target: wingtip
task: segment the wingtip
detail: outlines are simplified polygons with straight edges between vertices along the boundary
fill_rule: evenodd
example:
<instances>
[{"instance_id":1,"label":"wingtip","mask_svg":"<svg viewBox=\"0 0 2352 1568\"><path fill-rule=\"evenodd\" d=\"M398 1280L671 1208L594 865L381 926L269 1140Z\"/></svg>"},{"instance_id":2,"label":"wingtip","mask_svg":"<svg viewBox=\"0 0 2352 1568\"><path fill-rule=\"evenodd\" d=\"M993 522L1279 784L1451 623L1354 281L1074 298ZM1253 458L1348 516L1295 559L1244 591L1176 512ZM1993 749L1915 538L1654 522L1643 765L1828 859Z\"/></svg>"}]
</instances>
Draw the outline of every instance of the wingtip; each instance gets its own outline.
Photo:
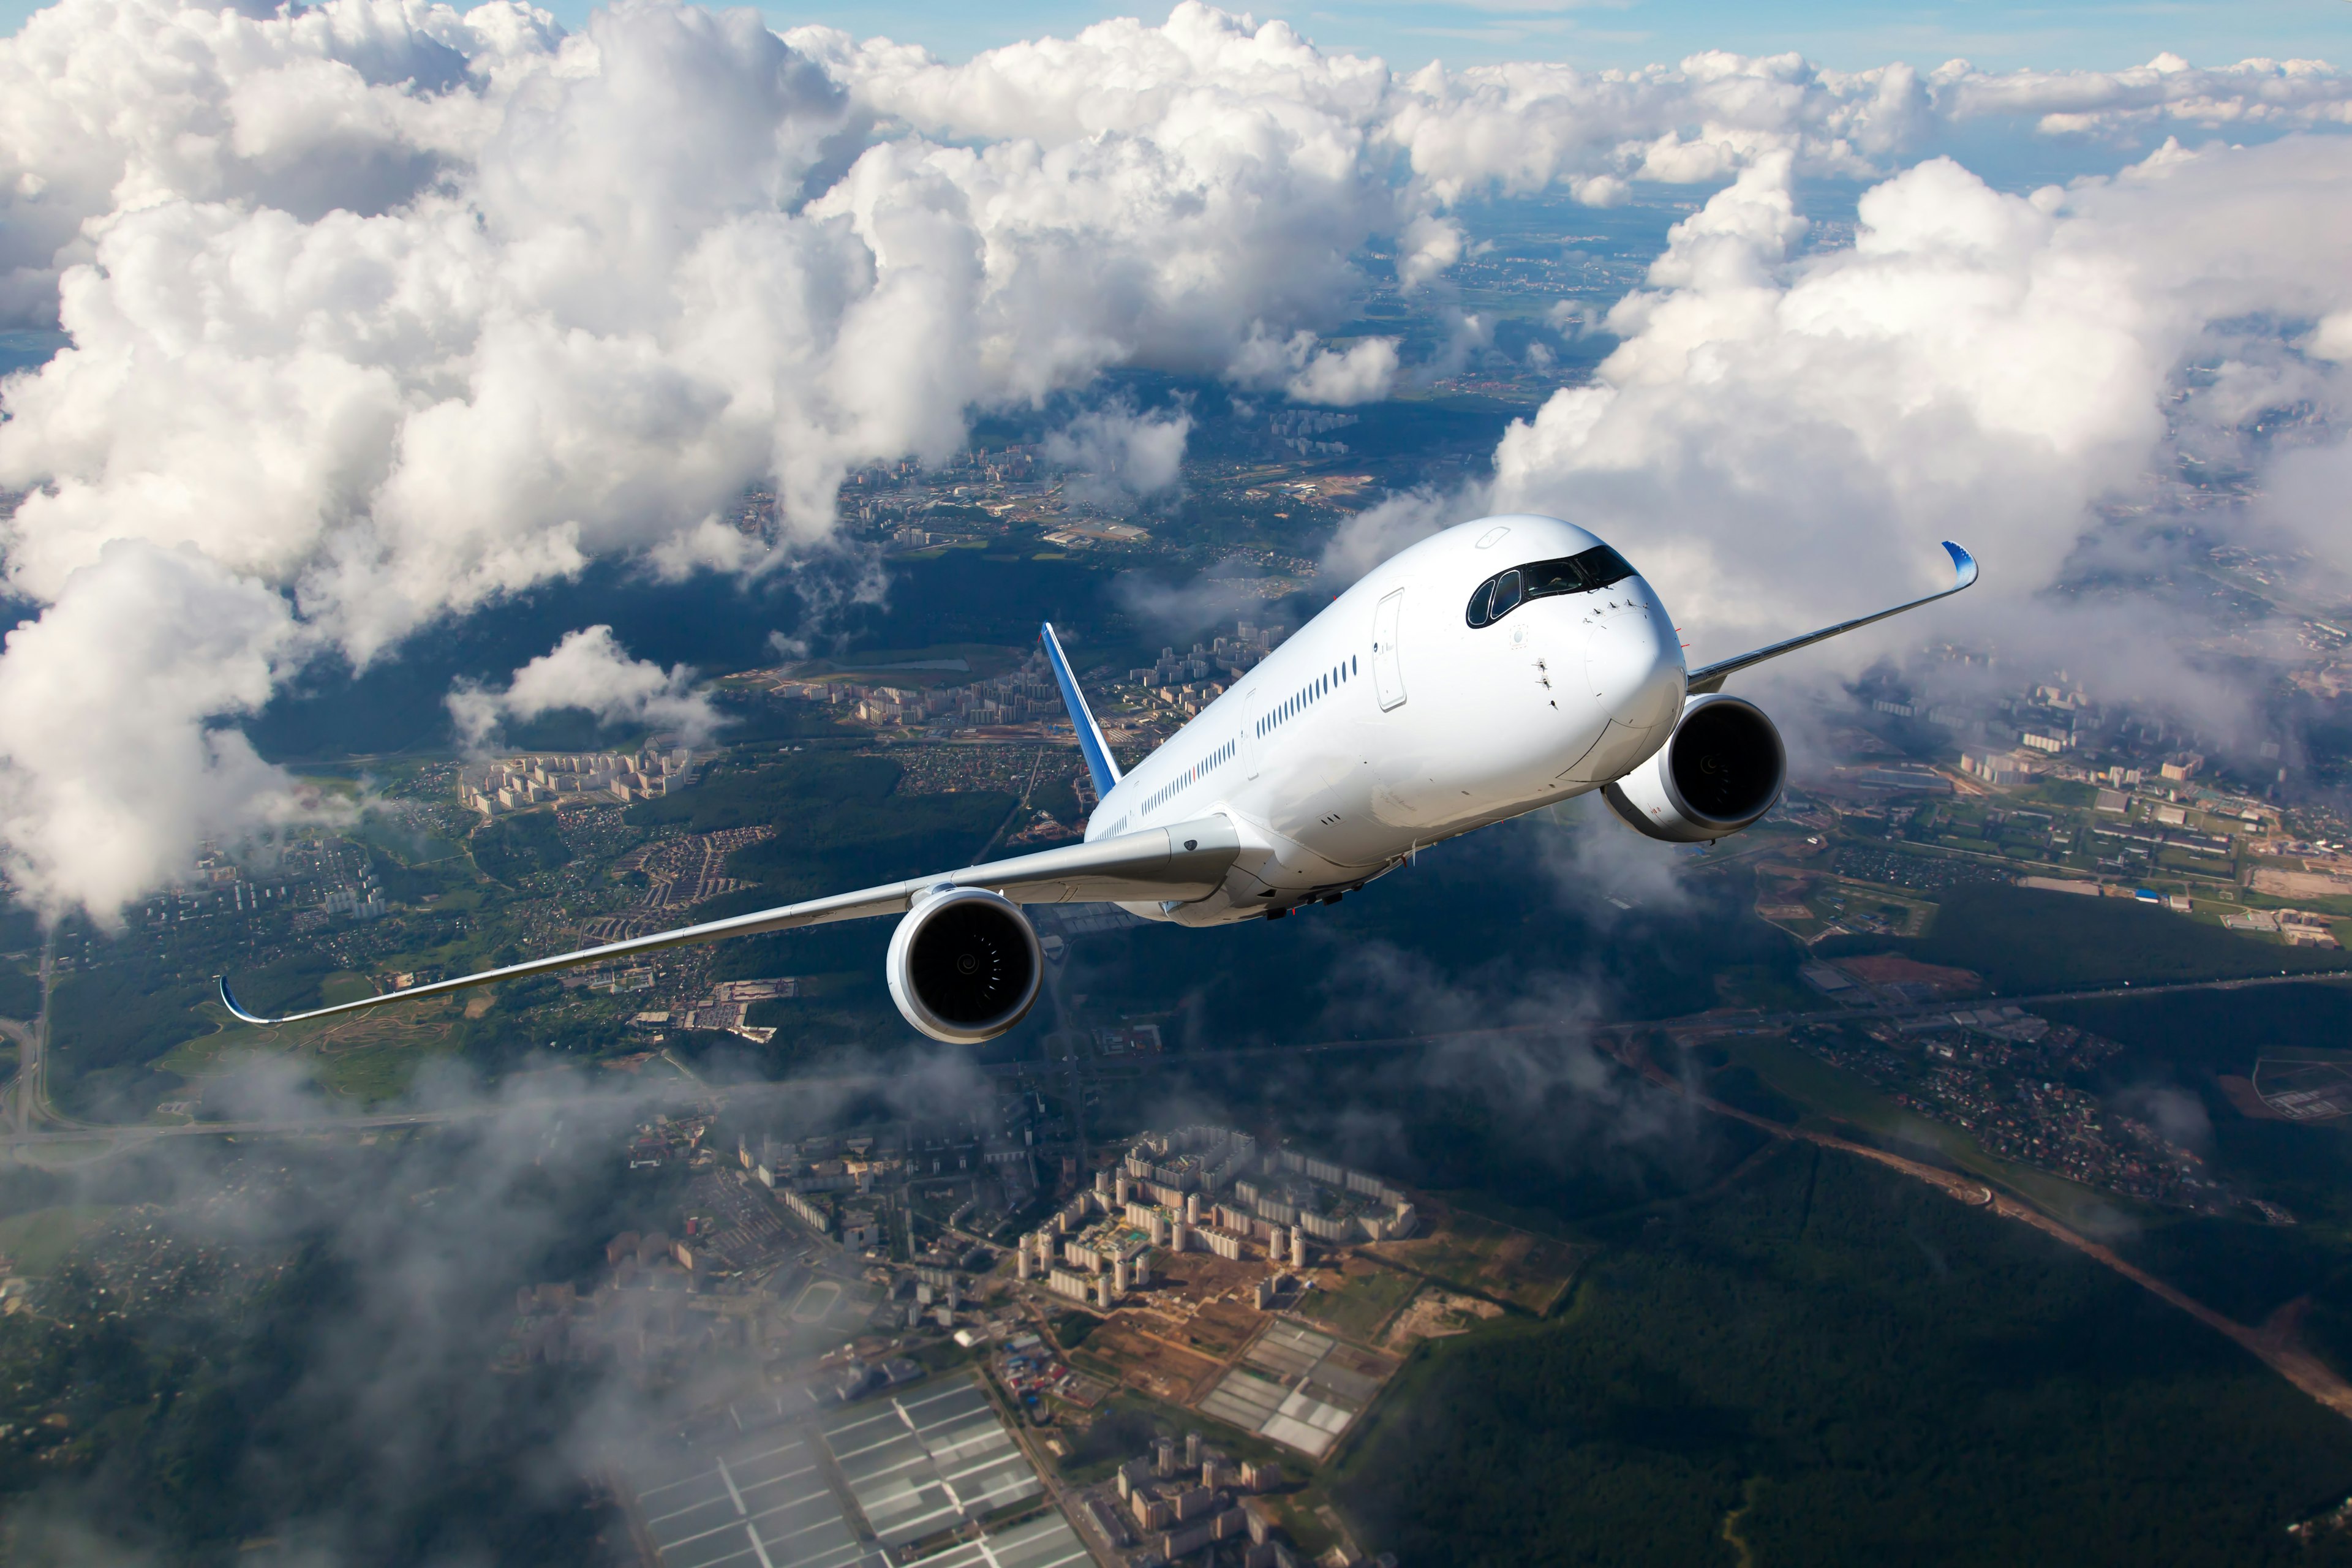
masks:
<instances>
[{"instance_id":1,"label":"wingtip","mask_svg":"<svg viewBox=\"0 0 2352 1568\"><path fill-rule=\"evenodd\" d=\"M272 1020L253 1015L242 1008L235 998L226 977L223 975L215 977L219 999L223 1006L234 1016L248 1025L268 1026Z\"/></svg>"},{"instance_id":2,"label":"wingtip","mask_svg":"<svg viewBox=\"0 0 2352 1568\"><path fill-rule=\"evenodd\" d=\"M1958 543L1948 540L1940 542L1952 558L1956 574L1956 587L1967 587L1977 580L1979 570L1978 563L1971 553Z\"/></svg>"}]
</instances>

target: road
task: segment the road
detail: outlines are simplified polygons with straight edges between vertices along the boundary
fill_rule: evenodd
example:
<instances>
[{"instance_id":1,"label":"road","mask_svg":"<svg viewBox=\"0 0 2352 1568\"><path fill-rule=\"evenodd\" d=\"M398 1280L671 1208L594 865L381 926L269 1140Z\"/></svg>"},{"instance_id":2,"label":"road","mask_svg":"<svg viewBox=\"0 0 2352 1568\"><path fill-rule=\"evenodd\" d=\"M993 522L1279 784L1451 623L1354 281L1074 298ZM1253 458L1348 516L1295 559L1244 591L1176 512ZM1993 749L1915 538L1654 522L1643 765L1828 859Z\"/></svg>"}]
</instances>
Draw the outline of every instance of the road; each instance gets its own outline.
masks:
<instances>
[{"instance_id":1,"label":"road","mask_svg":"<svg viewBox=\"0 0 2352 1568\"><path fill-rule=\"evenodd\" d=\"M110 1141L125 1149L178 1137L317 1135L477 1121L522 1108L545 1109L615 1103L613 1093L573 1090L430 1110L254 1121L105 1126L72 1122L50 1108L37 1064L35 1095L42 1119L56 1124L39 1131L27 1130L22 1068L16 1090L18 1132L0 1136L0 1152ZM976 1064L975 1071L997 1079L1064 1077L1076 1115L1082 1118L1086 1083L1106 1074L1123 1077L1214 1062L1425 1048L1444 1043L1560 1036L1561 1026L1540 1023L1433 1034L1284 1046L1254 1046L1127 1058L1117 1064L1075 1054L1067 1060ZM1591 1026L1584 1034L1605 1046L1663 1031L1687 1039L1778 1033L1799 1025L1879 1017L1913 1018L1949 1012L1956 1003L1895 1006L1846 1006L1773 1014L1722 1010L1669 1019L1623 1021ZM2056 1003L2242 989L2345 979L2343 971L2135 986L2127 984L1982 999L2029 1007ZM691 1080L667 1086L657 1098L680 1102L716 1099L733 1103L865 1088L891 1076L885 1071L727 1086ZM42 1042L47 1037L45 1014L30 1030ZM0 1031L15 1035L27 1026L0 1019ZM49 963L44 955L44 997L47 995Z\"/></svg>"},{"instance_id":2,"label":"road","mask_svg":"<svg viewBox=\"0 0 2352 1568\"><path fill-rule=\"evenodd\" d=\"M48 1100L46 1075L46 1049L49 1035L51 998L55 975L55 934L53 930L45 934L38 973L40 997L39 1012L30 1023L0 1018L0 1031L18 1046L19 1070L10 1090L17 1136L27 1135L37 1116L44 1122L68 1120L58 1116Z\"/></svg>"},{"instance_id":3,"label":"road","mask_svg":"<svg viewBox=\"0 0 2352 1568\"><path fill-rule=\"evenodd\" d=\"M2126 1261L2106 1247L2043 1213L1999 1191L1979 1178L1939 1168L1822 1131L1781 1125L1692 1090L1687 1084L1660 1068L1637 1049L1628 1049L1619 1058L1654 1085L1688 1099L1717 1114L1738 1120L1781 1140L1801 1140L1865 1159L1945 1191L1959 1200L2035 1228L2110 1268L2240 1345L2311 1398L2337 1414L2352 1420L2352 1384L2303 1349L2294 1334L2292 1312L2282 1313L2275 1328L2257 1329L2237 1322Z\"/></svg>"}]
</instances>

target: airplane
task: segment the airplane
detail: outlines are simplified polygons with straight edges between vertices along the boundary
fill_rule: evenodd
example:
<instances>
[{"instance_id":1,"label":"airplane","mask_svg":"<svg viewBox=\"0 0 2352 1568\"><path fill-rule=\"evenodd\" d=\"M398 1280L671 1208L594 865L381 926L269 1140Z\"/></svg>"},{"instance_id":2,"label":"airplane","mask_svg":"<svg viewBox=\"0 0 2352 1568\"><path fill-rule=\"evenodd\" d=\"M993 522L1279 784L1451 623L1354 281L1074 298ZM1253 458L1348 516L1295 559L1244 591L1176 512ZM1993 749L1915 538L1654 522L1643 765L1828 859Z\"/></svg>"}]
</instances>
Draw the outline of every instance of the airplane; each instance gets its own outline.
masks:
<instances>
[{"instance_id":1,"label":"airplane","mask_svg":"<svg viewBox=\"0 0 2352 1568\"><path fill-rule=\"evenodd\" d=\"M1753 826L1781 796L1786 750L1769 716L1722 688L1733 674L1967 589L1979 574L1969 552L1947 541L1955 580L1927 595L1691 670L1659 595L1616 550L1581 526L1551 517L1509 513L1455 525L1408 547L1356 582L1129 773L1120 771L1050 622L1039 634L1097 798L1082 843L588 948L274 1018L247 1011L220 977L222 1005L251 1026L289 1024L685 945L846 920L900 915L885 959L891 996L910 1026L941 1043L978 1044L1015 1027L1038 997L1045 959L1024 904L1109 900L1147 920L1196 927L1275 918L1359 890L1440 841L1593 791L1634 830L1664 842L1709 843Z\"/></svg>"}]
</instances>

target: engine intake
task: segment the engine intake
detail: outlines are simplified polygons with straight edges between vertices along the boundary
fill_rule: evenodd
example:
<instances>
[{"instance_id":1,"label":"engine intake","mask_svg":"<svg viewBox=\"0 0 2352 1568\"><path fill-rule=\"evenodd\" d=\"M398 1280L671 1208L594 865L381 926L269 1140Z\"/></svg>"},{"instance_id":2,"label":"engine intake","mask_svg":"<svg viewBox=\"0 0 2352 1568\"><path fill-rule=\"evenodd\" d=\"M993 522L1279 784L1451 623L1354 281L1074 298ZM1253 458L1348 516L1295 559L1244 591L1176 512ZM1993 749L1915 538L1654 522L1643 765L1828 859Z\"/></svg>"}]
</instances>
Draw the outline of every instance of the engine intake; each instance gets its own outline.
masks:
<instances>
[{"instance_id":1,"label":"engine intake","mask_svg":"<svg viewBox=\"0 0 2352 1568\"><path fill-rule=\"evenodd\" d=\"M885 970L893 1000L907 1021L924 1035L945 1043L975 1044L998 1037L1016 1026L1034 1005L1043 972L1043 952L1033 927L1016 905L995 892L966 887L933 895L900 920L888 948Z\"/></svg>"},{"instance_id":2,"label":"engine intake","mask_svg":"<svg viewBox=\"0 0 2352 1568\"><path fill-rule=\"evenodd\" d=\"M1661 750L1624 777L1602 787L1610 808L1637 830L1657 840L1685 843L1712 841L1746 828L1765 815L1780 796L1786 775L1786 750L1771 721L1753 704L1736 697L1711 694L1690 698L1672 736Z\"/></svg>"}]
</instances>

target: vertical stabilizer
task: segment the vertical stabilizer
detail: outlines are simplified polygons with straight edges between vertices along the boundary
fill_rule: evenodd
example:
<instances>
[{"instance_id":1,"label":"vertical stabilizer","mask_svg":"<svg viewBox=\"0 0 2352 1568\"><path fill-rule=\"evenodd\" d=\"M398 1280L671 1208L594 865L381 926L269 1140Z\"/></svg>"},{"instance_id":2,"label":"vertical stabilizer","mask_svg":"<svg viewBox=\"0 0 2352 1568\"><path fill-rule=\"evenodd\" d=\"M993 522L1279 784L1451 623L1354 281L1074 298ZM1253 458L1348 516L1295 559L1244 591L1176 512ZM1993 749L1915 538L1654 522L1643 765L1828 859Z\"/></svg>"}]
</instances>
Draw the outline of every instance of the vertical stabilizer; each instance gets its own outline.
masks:
<instances>
[{"instance_id":1,"label":"vertical stabilizer","mask_svg":"<svg viewBox=\"0 0 2352 1568\"><path fill-rule=\"evenodd\" d=\"M1041 638L1047 658L1070 717L1080 750L1084 755L1097 802L1107 796L1121 777L1101 730L1085 702L1073 672L1050 623L1042 627Z\"/></svg>"}]
</instances>

